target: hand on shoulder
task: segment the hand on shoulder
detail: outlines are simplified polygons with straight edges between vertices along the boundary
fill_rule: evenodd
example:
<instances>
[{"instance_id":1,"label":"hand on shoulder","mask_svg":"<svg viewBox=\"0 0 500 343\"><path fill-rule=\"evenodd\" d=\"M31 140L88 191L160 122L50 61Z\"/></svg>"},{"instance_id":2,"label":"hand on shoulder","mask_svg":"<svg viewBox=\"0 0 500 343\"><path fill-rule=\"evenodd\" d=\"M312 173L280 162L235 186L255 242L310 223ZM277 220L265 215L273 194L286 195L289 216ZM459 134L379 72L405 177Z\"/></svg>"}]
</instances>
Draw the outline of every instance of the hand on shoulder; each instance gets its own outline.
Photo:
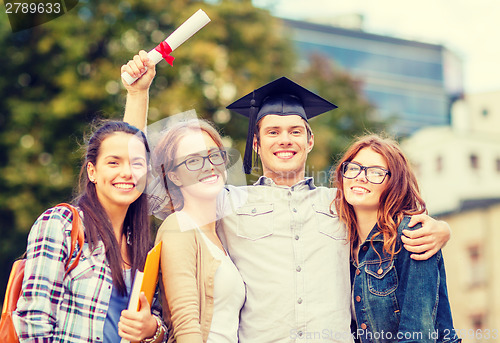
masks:
<instances>
[{"instance_id":1,"label":"hand on shoulder","mask_svg":"<svg viewBox=\"0 0 500 343\"><path fill-rule=\"evenodd\" d=\"M448 241L451 235L451 230L448 224L443 221L438 221L425 214L413 215L409 223L409 228L413 227L418 223L422 224L421 228L410 230L412 229L403 230L403 235L401 238L405 249L412 253L410 257L416 260L427 260L438 252Z\"/></svg>"}]
</instances>

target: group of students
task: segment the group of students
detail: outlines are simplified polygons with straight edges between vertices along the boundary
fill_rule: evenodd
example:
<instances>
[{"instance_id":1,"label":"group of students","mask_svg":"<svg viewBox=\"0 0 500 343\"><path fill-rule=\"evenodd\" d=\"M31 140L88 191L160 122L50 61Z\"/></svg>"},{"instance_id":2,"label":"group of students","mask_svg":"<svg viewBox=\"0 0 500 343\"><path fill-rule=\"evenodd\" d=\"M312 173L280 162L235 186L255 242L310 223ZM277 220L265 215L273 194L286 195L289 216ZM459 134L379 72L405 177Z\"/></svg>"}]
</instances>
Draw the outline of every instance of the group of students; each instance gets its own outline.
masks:
<instances>
[{"instance_id":1,"label":"group of students","mask_svg":"<svg viewBox=\"0 0 500 343\"><path fill-rule=\"evenodd\" d=\"M256 90L232 104L230 108L251 118L244 160L245 172L251 172L253 153L260 158L263 174L253 186L235 186L227 184L228 155L218 132L211 123L200 119L182 121L169 127L151 153L145 134L149 88L155 75L155 67L142 51L121 69L140 79L131 85L124 83L128 93L124 121L105 122L90 138L80 176L80 193L74 202L79 210L85 233L85 241L78 266L66 276L64 266L68 259L72 219L69 211L62 207L51 208L40 216L33 226L28 237L27 260L23 290L13 319L21 342L117 342L122 338L134 342L222 343L321 342L460 342L454 333L441 248L450 237L448 224L427 217L415 177L405 156L394 141L374 135L359 138L346 152L333 172L332 187L316 187L312 178L305 176L305 161L315 142L307 120L336 106L284 77ZM160 290L151 305L142 294L140 312L127 311L127 302L135 270L140 269L152 244L149 220L155 201L161 203L161 210L154 214L164 219L155 239L162 242ZM148 174L153 174L159 187L148 186Z\"/></svg>"}]
</instances>

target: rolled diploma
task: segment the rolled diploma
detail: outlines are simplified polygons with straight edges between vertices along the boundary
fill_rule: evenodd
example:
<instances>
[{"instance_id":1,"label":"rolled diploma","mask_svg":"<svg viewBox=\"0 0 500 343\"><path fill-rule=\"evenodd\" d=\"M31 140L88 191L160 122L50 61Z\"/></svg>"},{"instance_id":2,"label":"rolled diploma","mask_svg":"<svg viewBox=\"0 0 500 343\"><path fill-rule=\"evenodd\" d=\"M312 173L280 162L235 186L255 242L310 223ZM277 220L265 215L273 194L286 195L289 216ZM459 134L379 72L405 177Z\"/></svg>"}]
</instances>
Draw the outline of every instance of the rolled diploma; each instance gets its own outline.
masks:
<instances>
[{"instance_id":1,"label":"rolled diploma","mask_svg":"<svg viewBox=\"0 0 500 343\"><path fill-rule=\"evenodd\" d=\"M203 10L199 9L170 35L170 36L165 39L165 42L170 46L173 51L203 27L211 21L207 14ZM157 50L153 49L147 53L149 58L155 65L163 59L162 55ZM126 71L120 75L129 85L136 81L139 78L134 78L130 76Z\"/></svg>"}]
</instances>

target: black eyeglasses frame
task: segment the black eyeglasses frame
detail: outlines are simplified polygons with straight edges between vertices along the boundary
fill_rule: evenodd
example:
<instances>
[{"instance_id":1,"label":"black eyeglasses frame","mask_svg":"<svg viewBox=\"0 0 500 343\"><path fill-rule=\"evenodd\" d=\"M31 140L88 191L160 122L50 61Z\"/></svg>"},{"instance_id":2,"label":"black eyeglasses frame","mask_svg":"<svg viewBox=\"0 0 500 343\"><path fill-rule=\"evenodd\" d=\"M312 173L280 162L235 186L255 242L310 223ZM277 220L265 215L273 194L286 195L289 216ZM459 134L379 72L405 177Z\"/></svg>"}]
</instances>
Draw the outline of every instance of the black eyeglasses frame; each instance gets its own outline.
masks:
<instances>
[{"instance_id":1,"label":"black eyeglasses frame","mask_svg":"<svg viewBox=\"0 0 500 343\"><path fill-rule=\"evenodd\" d=\"M360 175L364 170L365 174L365 177L367 181L373 184L381 184L385 181L386 177L391 175L390 171L381 167L375 166L371 166L367 167L360 164L356 162L348 161L342 163L341 169L341 173L344 178L350 179L354 179ZM372 169L375 168L383 171L385 174L381 181L379 182L374 182L369 179L368 174L368 169ZM357 165L360 169L358 173L355 176L351 177L346 176L344 171L349 164L353 164Z\"/></svg>"}]
</instances>

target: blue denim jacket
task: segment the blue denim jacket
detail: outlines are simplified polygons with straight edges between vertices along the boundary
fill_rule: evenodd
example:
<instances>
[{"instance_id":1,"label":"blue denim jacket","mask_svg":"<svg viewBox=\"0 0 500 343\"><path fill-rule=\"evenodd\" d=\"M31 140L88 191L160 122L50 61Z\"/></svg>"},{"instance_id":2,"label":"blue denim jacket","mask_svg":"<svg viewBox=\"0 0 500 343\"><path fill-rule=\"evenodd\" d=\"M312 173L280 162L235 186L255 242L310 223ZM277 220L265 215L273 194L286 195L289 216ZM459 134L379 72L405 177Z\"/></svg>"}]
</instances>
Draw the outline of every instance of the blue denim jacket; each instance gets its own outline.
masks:
<instances>
[{"instance_id":1,"label":"blue denim jacket","mask_svg":"<svg viewBox=\"0 0 500 343\"><path fill-rule=\"evenodd\" d=\"M453 329L452 316L447 291L444 263L441 251L425 261L416 261L410 258L410 254L402 245L401 240L402 230L406 229L413 230L419 227L408 228L410 217L405 217L398 228L398 237L396 245L396 252L400 247L400 251L391 262L390 255L383 252L383 236L379 235L373 239L373 247L370 242L372 236L379 230L377 225L372 229L367 239L360 247L358 256L359 264L357 268L354 261L351 265L351 278L353 290L353 302L357 325L356 334L358 339L362 342L461 342ZM378 257L377 252L381 255L382 260Z\"/></svg>"}]
</instances>

